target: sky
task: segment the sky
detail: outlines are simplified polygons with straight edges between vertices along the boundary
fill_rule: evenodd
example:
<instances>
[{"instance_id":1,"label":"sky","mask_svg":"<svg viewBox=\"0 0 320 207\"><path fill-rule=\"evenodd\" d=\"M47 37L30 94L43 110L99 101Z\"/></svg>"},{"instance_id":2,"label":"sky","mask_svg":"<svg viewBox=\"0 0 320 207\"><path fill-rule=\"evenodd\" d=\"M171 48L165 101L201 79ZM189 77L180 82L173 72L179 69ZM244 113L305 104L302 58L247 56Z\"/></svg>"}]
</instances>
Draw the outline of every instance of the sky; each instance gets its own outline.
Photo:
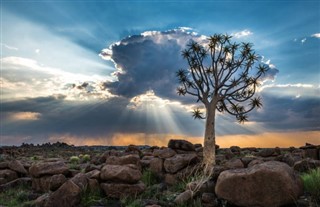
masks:
<instances>
[{"instance_id":1,"label":"sky","mask_svg":"<svg viewBox=\"0 0 320 207\"><path fill-rule=\"evenodd\" d=\"M214 34L230 34L234 42L251 42L256 53L260 55L260 61L271 69L256 94L262 96L263 108L249 113L249 122L240 125L232 115L218 113L216 119L217 144L223 147L237 146L276 147L301 146L308 142L320 145L320 1L313 0L215 1L164 1L58 0L1 0L1 78L1 104L0 145L19 145L23 143L31 143L38 144L58 141L76 145L122 145L133 144L166 146L169 139L185 139L195 143L202 143L205 121L192 119L192 110L196 107L201 107L193 97L181 97L176 94L178 83L175 72L181 68L187 68L187 62L181 57L181 52L189 41L202 41Z\"/></svg>"}]
</instances>

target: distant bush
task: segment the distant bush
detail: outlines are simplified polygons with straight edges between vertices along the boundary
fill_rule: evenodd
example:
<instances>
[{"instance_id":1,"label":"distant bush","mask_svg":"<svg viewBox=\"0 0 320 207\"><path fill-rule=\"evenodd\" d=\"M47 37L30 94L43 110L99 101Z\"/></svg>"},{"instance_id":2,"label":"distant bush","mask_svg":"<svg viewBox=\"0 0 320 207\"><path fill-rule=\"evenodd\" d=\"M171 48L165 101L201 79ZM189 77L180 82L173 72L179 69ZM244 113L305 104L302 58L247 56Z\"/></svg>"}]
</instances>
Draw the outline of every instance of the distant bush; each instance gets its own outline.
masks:
<instances>
[{"instance_id":1,"label":"distant bush","mask_svg":"<svg viewBox=\"0 0 320 207\"><path fill-rule=\"evenodd\" d=\"M307 173L302 174L302 178L305 190L311 195L313 199L320 201L320 168L316 168L311 170Z\"/></svg>"},{"instance_id":2,"label":"distant bush","mask_svg":"<svg viewBox=\"0 0 320 207\"><path fill-rule=\"evenodd\" d=\"M83 163L84 162L89 162L91 158L89 154L86 154L82 156Z\"/></svg>"},{"instance_id":3,"label":"distant bush","mask_svg":"<svg viewBox=\"0 0 320 207\"><path fill-rule=\"evenodd\" d=\"M77 156L71 156L69 160L70 162L70 163L74 164L78 164L80 160L81 159Z\"/></svg>"}]
</instances>

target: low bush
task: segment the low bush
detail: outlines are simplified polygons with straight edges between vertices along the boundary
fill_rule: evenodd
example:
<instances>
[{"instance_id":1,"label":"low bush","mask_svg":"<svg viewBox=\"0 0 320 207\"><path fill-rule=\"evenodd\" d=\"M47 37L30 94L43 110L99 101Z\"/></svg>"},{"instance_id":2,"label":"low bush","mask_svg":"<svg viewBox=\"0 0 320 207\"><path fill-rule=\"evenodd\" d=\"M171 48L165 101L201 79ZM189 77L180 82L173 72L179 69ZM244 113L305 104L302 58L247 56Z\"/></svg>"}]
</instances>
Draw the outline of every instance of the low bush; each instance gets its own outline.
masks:
<instances>
[{"instance_id":1,"label":"low bush","mask_svg":"<svg viewBox=\"0 0 320 207\"><path fill-rule=\"evenodd\" d=\"M302 174L302 178L305 190L306 191L311 195L314 200L319 201L320 201L320 168L315 168L317 169L313 169L306 173Z\"/></svg>"}]
</instances>

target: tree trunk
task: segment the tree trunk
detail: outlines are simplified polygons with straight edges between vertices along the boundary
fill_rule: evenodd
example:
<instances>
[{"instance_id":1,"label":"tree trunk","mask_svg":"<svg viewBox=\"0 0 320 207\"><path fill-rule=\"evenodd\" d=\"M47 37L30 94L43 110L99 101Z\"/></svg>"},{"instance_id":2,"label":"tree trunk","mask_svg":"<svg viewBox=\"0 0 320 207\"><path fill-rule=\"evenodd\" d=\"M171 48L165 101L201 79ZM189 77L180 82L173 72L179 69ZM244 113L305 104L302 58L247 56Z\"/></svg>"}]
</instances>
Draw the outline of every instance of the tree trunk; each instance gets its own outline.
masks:
<instances>
[{"instance_id":1,"label":"tree trunk","mask_svg":"<svg viewBox=\"0 0 320 207\"><path fill-rule=\"evenodd\" d=\"M203 161L206 166L210 167L215 165L215 116L216 106L215 102L208 104L208 106L206 106L206 115L207 113L204 141L204 146L203 153L204 159Z\"/></svg>"}]
</instances>

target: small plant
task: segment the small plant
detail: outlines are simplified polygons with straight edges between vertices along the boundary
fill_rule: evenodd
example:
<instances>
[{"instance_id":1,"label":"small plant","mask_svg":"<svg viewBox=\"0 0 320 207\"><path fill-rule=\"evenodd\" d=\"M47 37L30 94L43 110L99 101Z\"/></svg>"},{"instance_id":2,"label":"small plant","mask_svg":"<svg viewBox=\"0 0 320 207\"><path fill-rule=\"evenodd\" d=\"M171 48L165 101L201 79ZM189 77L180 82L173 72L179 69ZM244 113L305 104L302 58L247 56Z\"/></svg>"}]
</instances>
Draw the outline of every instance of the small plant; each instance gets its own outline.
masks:
<instances>
[{"instance_id":1,"label":"small plant","mask_svg":"<svg viewBox=\"0 0 320 207\"><path fill-rule=\"evenodd\" d=\"M305 190L309 193L316 202L320 201L320 168L316 168L311 170L307 173L302 174L302 178Z\"/></svg>"},{"instance_id":2,"label":"small plant","mask_svg":"<svg viewBox=\"0 0 320 207\"><path fill-rule=\"evenodd\" d=\"M151 186L158 183L157 176L152 172L148 169L146 170L144 170L142 176L141 180L142 180L143 183L147 186Z\"/></svg>"},{"instance_id":3,"label":"small plant","mask_svg":"<svg viewBox=\"0 0 320 207\"><path fill-rule=\"evenodd\" d=\"M98 204L98 205L105 204L107 203L107 199L102 196L101 197L101 192L97 190L98 191L92 191L88 189L84 190L81 196L81 202L80 200L81 206L86 207L94 206Z\"/></svg>"},{"instance_id":4,"label":"small plant","mask_svg":"<svg viewBox=\"0 0 320 207\"><path fill-rule=\"evenodd\" d=\"M86 154L82 156L82 161L85 162L89 162L91 158L89 154Z\"/></svg>"},{"instance_id":5,"label":"small plant","mask_svg":"<svg viewBox=\"0 0 320 207\"><path fill-rule=\"evenodd\" d=\"M33 161L39 160L39 157L35 155L34 157L33 155L30 159Z\"/></svg>"},{"instance_id":6,"label":"small plant","mask_svg":"<svg viewBox=\"0 0 320 207\"><path fill-rule=\"evenodd\" d=\"M14 187L0 193L0 204L9 207L16 207L23 206L27 203L30 203L28 196L31 190L30 186L20 185L21 186Z\"/></svg>"},{"instance_id":7,"label":"small plant","mask_svg":"<svg viewBox=\"0 0 320 207\"><path fill-rule=\"evenodd\" d=\"M69 160L71 164L79 164L80 158L77 156L71 156Z\"/></svg>"},{"instance_id":8,"label":"small plant","mask_svg":"<svg viewBox=\"0 0 320 207\"><path fill-rule=\"evenodd\" d=\"M141 200L135 197L135 196L133 197L124 197L120 200L122 205L122 206L127 207L140 207L142 206L141 201Z\"/></svg>"}]
</instances>

